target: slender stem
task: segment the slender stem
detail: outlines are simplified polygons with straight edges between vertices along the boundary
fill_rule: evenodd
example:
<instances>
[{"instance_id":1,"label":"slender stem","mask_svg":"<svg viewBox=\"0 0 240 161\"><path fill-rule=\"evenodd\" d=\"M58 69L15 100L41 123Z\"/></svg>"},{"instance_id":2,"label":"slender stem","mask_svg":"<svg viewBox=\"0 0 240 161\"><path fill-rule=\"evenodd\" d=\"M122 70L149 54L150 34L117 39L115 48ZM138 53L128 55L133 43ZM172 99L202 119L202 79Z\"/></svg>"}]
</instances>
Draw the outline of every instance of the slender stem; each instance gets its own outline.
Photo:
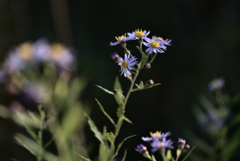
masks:
<instances>
[{"instance_id":1,"label":"slender stem","mask_svg":"<svg viewBox=\"0 0 240 161\"><path fill-rule=\"evenodd\" d=\"M42 141L43 129L44 119L45 117L43 113L42 108L43 107L39 106L39 110L41 119L38 135L39 137L38 145L39 145L38 149L39 147L38 151L39 149L38 153L37 158L38 161L42 161L43 153L43 145Z\"/></svg>"},{"instance_id":2,"label":"slender stem","mask_svg":"<svg viewBox=\"0 0 240 161\"><path fill-rule=\"evenodd\" d=\"M156 52L152 58L149 63L151 64L154 60L156 57L157 53Z\"/></svg>"},{"instance_id":3,"label":"slender stem","mask_svg":"<svg viewBox=\"0 0 240 161\"><path fill-rule=\"evenodd\" d=\"M161 153L163 160L164 161L168 161L166 160L165 151L162 151Z\"/></svg>"}]
</instances>

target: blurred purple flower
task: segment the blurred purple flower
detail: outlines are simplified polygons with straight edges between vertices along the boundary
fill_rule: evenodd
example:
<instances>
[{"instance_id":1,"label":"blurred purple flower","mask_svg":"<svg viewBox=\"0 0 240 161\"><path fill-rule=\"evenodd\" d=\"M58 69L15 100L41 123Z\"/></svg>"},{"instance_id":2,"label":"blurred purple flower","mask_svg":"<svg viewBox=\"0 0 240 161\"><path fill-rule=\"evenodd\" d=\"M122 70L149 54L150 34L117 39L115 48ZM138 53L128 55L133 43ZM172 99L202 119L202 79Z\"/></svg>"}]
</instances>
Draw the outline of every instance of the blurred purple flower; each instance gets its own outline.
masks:
<instances>
[{"instance_id":1,"label":"blurred purple flower","mask_svg":"<svg viewBox=\"0 0 240 161\"><path fill-rule=\"evenodd\" d=\"M223 77L219 77L221 78L216 78L211 81L208 86L210 91L214 91L220 89L222 89L224 87L225 81Z\"/></svg>"},{"instance_id":2,"label":"blurred purple flower","mask_svg":"<svg viewBox=\"0 0 240 161\"><path fill-rule=\"evenodd\" d=\"M162 139L167 137L171 135L171 133L170 132L164 133L162 133L158 131L155 133L150 132L151 137L142 137L142 140L148 142Z\"/></svg>"},{"instance_id":3,"label":"blurred purple flower","mask_svg":"<svg viewBox=\"0 0 240 161\"><path fill-rule=\"evenodd\" d=\"M165 151L166 148L174 149L173 148L172 144L174 143L169 139L168 141L164 136L161 141L156 140L151 143L151 147L154 149L152 149L152 153L153 153L159 150L164 151Z\"/></svg>"}]
</instances>

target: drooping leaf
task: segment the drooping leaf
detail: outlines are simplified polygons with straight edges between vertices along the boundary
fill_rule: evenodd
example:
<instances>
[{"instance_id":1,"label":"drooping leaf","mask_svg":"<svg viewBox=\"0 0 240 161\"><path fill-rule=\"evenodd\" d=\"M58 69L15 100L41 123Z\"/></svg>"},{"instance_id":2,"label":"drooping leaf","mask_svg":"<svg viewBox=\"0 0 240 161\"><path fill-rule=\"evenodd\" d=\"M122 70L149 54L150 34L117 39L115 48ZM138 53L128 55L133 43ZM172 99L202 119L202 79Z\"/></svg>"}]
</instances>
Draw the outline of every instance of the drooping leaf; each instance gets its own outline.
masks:
<instances>
[{"instance_id":1,"label":"drooping leaf","mask_svg":"<svg viewBox=\"0 0 240 161\"><path fill-rule=\"evenodd\" d=\"M98 85L95 86L101 89L107 93L113 95L115 94L113 92L106 89Z\"/></svg>"},{"instance_id":2,"label":"drooping leaf","mask_svg":"<svg viewBox=\"0 0 240 161\"><path fill-rule=\"evenodd\" d=\"M94 133L96 138L103 144L106 146L107 145L106 141L103 136L102 134L98 129L95 124L88 115L87 118L88 116L88 123L92 132Z\"/></svg>"},{"instance_id":3,"label":"drooping leaf","mask_svg":"<svg viewBox=\"0 0 240 161\"><path fill-rule=\"evenodd\" d=\"M95 99L97 102L101 110L104 114L110 121L115 127L115 122L113 120L110 116L109 114L108 116L108 114L104 109L100 102L96 99Z\"/></svg>"}]
</instances>

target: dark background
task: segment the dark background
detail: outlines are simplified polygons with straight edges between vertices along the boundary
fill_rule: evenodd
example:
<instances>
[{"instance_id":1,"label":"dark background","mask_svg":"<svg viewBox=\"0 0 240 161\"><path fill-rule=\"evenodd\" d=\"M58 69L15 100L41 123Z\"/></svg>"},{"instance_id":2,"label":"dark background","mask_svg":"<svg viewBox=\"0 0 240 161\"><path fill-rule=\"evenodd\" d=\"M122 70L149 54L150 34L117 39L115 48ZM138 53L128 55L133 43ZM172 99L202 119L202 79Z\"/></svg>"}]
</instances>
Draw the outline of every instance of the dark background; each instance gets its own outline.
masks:
<instances>
[{"instance_id":1,"label":"dark background","mask_svg":"<svg viewBox=\"0 0 240 161\"><path fill-rule=\"evenodd\" d=\"M88 77L89 83L82 97L83 101L91 104L92 111L91 116L101 130L105 124L112 130L111 125L101 112L94 98L99 100L109 113L115 115L117 105L112 97L94 86L97 84L111 90L116 76L119 76L119 67L109 56L114 52L118 52L123 57L123 50L120 45L113 47L109 46L109 42L115 42L115 36L119 36L127 32L131 32L136 29L151 30L150 37L155 35L172 39L172 46L168 47L166 53L158 55L150 70L143 70L140 74L137 84L141 79L145 82L149 79L153 79L155 83L159 82L163 85L147 90L132 94L127 105L126 115L134 124L124 123L120 138L134 134L138 134L138 136L126 142L122 148L128 148L128 158L137 159L141 158L139 154L133 150L141 141L141 136L148 136L150 131L160 130L165 132L169 131L173 133L172 138L176 144L178 137L183 137L192 142L185 133L186 129L194 131L198 128L190 109L197 100L199 94L207 91L208 82L215 78L223 76L226 82L226 89L232 97L240 91L240 47L239 43L240 31L240 0L234 0L160 0L123 0L119 1L109 0L0 0L0 57L2 62L9 50L17 45L26 41L34 41L40 38L46 38L51 42L60 42L76 48L78 60L78 72L80 76ZM26 151L12 143L7 143L13 140L11 135L5 136L12 131L10 130L1 135L1 158L19 156L19 152L29 155ZM87 141L93 144L98 142L86 125ZM137 42L132 41L128 43L128 47L136 57L140 56L135 47ZM120 79L125 94L130 85L127 79L121 75ZM15 126L11 123L1 120L1 128L6 130L8 126ZM91 152L92 159L97 153L97 143L95 147Z\"/></svg>"}]
</instances>

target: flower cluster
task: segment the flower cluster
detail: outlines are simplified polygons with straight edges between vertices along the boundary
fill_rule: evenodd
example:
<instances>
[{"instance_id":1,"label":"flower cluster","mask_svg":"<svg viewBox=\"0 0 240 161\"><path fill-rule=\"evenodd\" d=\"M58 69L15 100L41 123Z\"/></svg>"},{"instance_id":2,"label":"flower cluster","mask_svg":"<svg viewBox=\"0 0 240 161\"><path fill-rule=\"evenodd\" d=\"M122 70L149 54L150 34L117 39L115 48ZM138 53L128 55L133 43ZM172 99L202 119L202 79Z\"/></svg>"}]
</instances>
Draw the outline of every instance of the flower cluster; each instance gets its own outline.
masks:
<instances>
[{"instance_id":1,"label":"flower cluster","mask_svg":"<svg viewBox=\"0 0 240 161\"><path fill-rule=\"evenodd\" d=\"M154 133L150 132L150 136L152 137L142 137L142 140L148 143L150 143L151 149L151 154L153 154L158 151L162 154L164 160L165 157L166 159L165 153L166 149L173 149L173 141L170 139L168 139L166 138L172 134L170 132L164 133L158 131ZM179 158L180 154L185 151L189 150L190 147L187 143L186 145L186 140L179 138L178 141L177 158ZM150 156L146 146L145 146L141 144L137 146L137 147L135 150L140 153L145 157L151 160L155 160L155 158L154 156ZM172 158L172 156L168 154L168 159L171 160Z\"/></svg>"},{"instance_id":2,"label":"flower cluster","mask_svg":"<svg viewBox=\"0 0 240 161\"><path fill-rule=\"evenodd\" d=\"M142 48L142 44L146 46L147 48L145 51L145 57L149 57L147 55L154 53L156 54L159 53L164 53L164 49L165 50L168 48L165 46L170 46L171 40L172 39L166 39L164 40L163 38L154 36L151 38L146 37L150 34L150 31L136 29L136 30L131 33L128 33L121 36L117 36L115 37L117 41L115 42L110 42L110 45L113 46L120 44L122 45L126 52L125 57L124 59L120 57L119 56L117 53L112 54L112 59L118 63L121 67L121 72L122 70L121 76L123 73L126 78L128 73L128 75L131 75L131 70L135 68L132 67L137 64L136 58L133 56L131 54L130 50L128 50L126 46L126 42L132 40L138 40L140 44L141 52L143 53Z\"/></svg>"},{"instance_id":3,"label":"flower cluster","mask_svg":"<svg viewBox=\"0 0 240 161\"><path fill-rule=\"evenodd\" d=\"M33 43L24 43L15 48L14 50L10 51L8 56L4 63L3 67L2 72L10 73L16 73L27 68L35 66L38 64L43 63L53 63L58 67L65 70L71 70L71 65L74 60L73 54L71 50L61 44L49 44L45 39L41 39Z\"/></svg>"}]
</instances>

